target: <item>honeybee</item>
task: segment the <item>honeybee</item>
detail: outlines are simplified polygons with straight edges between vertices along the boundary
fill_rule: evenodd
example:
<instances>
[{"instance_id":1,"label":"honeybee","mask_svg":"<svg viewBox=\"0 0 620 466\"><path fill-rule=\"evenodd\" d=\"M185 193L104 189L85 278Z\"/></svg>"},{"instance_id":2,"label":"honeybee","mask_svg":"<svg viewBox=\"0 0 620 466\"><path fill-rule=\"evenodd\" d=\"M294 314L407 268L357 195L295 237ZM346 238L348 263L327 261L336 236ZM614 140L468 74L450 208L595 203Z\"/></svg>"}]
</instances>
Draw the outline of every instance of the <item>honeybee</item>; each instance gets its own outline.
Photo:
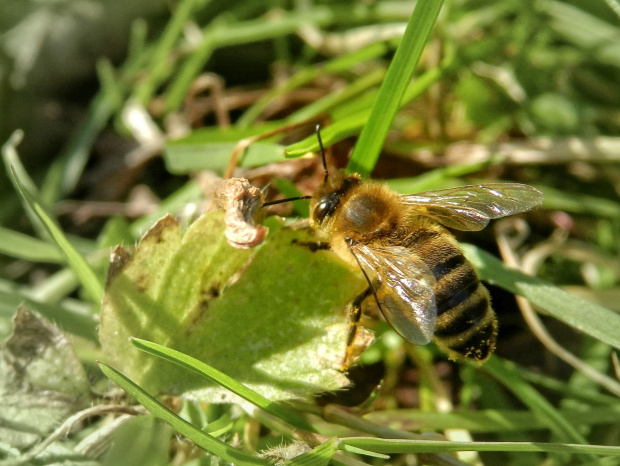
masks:
<instances>
[{"instance_id":1,"label":"honeybee","mask_svg":"<svg viewBox=\"0 0 620 466\"><path fill-rule=\"evenodd\" d=\"M490 220L526 211L540 204L543 199L542 193L531 186L514 183L497 183L459 187L401 196L381 182L362 180L358 174L346 175L341 171L328 175L322 143L318 134L325 171L325 180L312 196L301 197L310 200L310 225L339 257L360 268L369 285L367 292L357 300L355 313L359 320L363 298L372 295L383 315L392 328L406 340L421 346L433 341L453 359L468 359L481 363L488 359L495 347L498 326L486 288L482 285L474 268L465 257L455 238L445 227L466 231L482 230ZM348 340L353 341L356 326Z\"/></svg>"}]
</instances>

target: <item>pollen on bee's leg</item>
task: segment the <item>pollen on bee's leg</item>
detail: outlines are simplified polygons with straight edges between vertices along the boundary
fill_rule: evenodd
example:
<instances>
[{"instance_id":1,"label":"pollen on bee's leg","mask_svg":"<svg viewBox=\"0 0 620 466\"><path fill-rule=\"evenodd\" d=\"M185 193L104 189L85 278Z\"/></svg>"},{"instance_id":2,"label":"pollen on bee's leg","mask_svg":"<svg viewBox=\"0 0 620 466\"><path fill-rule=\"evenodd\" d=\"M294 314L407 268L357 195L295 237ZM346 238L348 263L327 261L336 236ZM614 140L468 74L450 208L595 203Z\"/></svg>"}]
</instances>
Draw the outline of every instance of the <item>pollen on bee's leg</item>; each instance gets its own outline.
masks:
<instances>
[{"instance_id":1,"label":"pollen on bee's leg","mask_svg":"<svg viewBox=\"0 0 620 466\"><path fill-rule=\"evenodd\" d=\"M345 355L342 361L339 369L341 372L345 372L356 363L361 355L374 340L374 333L358 324L359 323L355 325L351 325L353 331L351 333L350 341L347 345L345 352Z\"/></svg>"},{"instance_id":2,"label":"pollen on bee's leg","mask_svg":"<svg viewBox=\"0 0 620 466\"><path fill-rule=\"evenodd\" d=\"M349 332L346 345L345 354L340 366L340 371L345 372L356 363L363 351L371 344L374 339L374 334L370 331L361 326L360 322L363 314L362 309L362 303L366 298L372 294L372 290L368 288L355 299L349 307Z\"/></svg>"}]
</instances>

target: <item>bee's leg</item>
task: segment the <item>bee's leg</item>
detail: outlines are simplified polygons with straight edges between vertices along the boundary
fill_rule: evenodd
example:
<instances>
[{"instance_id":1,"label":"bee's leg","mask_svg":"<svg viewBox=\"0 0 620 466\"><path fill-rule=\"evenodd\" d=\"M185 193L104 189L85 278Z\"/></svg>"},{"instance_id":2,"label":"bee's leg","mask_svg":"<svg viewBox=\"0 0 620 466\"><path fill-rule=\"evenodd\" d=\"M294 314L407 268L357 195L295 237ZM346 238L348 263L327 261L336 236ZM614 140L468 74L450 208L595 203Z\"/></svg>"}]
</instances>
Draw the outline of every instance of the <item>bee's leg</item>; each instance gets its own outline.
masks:
<instances>
[{"instance_id":1,"label":"bee's leg","mask_svg":"<svg viewBox=\"0 0 620 466\"><path fill-rule=\"evenodd\" d=\"M292 243L297 245L308 249L312 252L315 252L319 250L330 250L331 247L329 243L320 241L299 241L295 239Z\"/></svg>"},{"instance_id":2,"label":"bee's leg","mask_svg":"<svg viewBox=\"0 0 620 466\"><path fill-rule=\"evenodd\" d=\"M347 339L347 344L345 352L345 356L341 364L340 371L345 372L352 365L359 356L361 352L359 348L355 343L358 333L361 319L363 314L362 309L362 304L366 298L373 294L372 288L368 287L365 291L358 295L351 305L349 316L349 333Z\"/></svg>"}]
</instances>

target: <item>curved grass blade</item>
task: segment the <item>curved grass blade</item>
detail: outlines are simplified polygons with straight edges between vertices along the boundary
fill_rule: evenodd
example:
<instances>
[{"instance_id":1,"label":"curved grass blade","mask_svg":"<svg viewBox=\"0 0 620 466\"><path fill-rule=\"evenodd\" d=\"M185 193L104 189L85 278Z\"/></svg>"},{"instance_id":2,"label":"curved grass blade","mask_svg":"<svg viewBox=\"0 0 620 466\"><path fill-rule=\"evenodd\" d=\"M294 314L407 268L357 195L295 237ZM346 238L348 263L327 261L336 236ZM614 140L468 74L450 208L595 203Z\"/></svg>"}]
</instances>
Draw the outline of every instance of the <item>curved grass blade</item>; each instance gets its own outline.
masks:
<instances>
[{"instance_id":1,"label":"curved grass blade","mask_svg":"<svg viewBox=\"0 0 620 466\"><path fill-rule=\"evenodd\" d=\"M153 397L129 379L119 372L103 363L97 362L104 374L138 401L156 417L172 426L176 431L190 439L197 445L209 452L231 463L243 466L248 465L265 465L269 464L257 457L251 456L243 452L236 449L199 429L178 416L160 403Z\"/></svg>"},{"instance_id":2,"label":"curved grass blade","mask_svg":"<svg viewBox=\"0 0 620 466\"><path fill-rule=\"evenodd\" d=\"M21 142L24 136L23 131L18 129L14 131L2 147L2 156L4 165L8 175L13 170L26 188L33 196L38 197L39 192L37 187L26 171L19 156L16 148ZM37 235L42 238L48 238L45 229L34 212L28 207L22 199L27 215Z\"/></svg>"},{"instance_id":3,"label":"curved grass blade","mask_svg":"<svg viewBox=\"0 0 620 466\"><path fill-rule=\"evenodd\" d=\"M14 169L10 166L10 173L14 184L22 197L41 222L49 234L56 243L65 257L68 264L82 284L91 301L95 303L99 303L103 294L103 286L101 281L84 258L71 244L67 239L62 231L47 213L42 206L26 188L22 183Z\"/></svg>"},{"instance_id":4,"label":"curved grass blade","mask_svg":"<svg viewBox=\"0 0 620 466\"><path fill-rule=\"evenodd\" d=\"M136 338L131 338L131 342L136 348L186 368L224 387L258 407L285 421L294 426L315 433L315 429L306 420L279 404L271 401L240 383L233 378L202 362L197 359L177 351L149 341Z\"/></svg>"},{"instance_id":5,"label":"curved grass blade","mask_svg":"<svg viewBox=\"0 0 620 466\"><path fill-rule=\"evenodd\" d=\"M359 173L363 176L369 175L373 170L394 117L400 106L403 95L409 84L428 38L444 1L430 0L419 0L411 16L401 42L395 54L376 99L368 120L363 129L347 168L349 171Z\"/></svg>"}]
</instances>

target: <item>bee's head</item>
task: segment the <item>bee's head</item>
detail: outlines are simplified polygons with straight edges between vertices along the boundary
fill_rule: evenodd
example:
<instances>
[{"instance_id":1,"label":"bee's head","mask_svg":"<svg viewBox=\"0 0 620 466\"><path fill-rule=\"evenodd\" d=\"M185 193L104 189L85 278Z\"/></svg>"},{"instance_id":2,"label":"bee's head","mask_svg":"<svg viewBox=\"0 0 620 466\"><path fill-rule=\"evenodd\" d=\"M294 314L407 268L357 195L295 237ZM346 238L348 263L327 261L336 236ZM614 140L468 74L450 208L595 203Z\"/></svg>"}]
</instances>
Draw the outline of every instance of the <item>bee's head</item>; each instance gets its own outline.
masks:
<instances>
[{"instance_id":1,"label":"bee's head","mask_svg":"<svg viewBox=\"0 0 620 466\"><path fill-rule=\"evenodd\" d=\"M343 171L339 171L333 174L328 174L325 152L320 133L320 125L317 125L316 130L324 172L324 181L312 196L302 196L274 201L269 202L262 204L265 206L304 199L310 199L310 224L314 227L319 227L335 213L341 203L341 199L355 186L360 183L360 178L358 174L350 175L345 175Z\"/></svg>"},{"instance_id":2,"label":"bee's head","mask_svg":"<svg viewBox=\"0 0 620 466\"><path fill-rule=\"evenodd\" d=\"M311 216L310 221L312 226L319 227L336 212L341 203L341 200L352 188L360 183L360 177L356 174L346 176L343 171L339 171L334 174L327 176L323 184L319 187L311 198L310 207Z\"/></svg>"}]
</instances>

